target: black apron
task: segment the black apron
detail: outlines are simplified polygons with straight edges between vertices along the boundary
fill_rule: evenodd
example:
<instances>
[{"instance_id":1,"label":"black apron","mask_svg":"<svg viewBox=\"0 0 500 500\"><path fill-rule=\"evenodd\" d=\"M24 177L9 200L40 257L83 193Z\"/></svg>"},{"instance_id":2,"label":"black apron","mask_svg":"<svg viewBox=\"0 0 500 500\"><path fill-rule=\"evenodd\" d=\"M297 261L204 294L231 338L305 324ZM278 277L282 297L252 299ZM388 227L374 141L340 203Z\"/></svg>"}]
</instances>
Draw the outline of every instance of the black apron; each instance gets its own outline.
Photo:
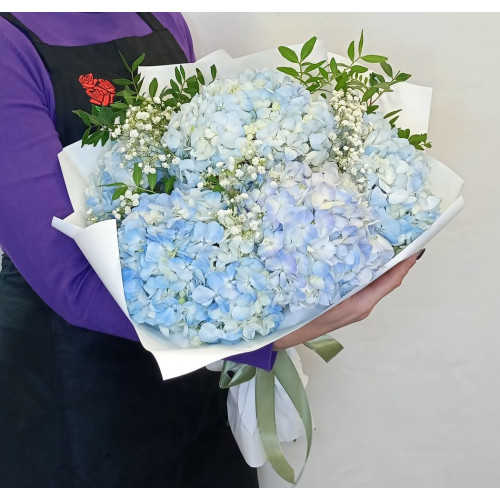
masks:
<instances>
[{"instance_id":1,"label":"black apron","mask_svg":"<svg viewBox=\"0 0 500 500\"><path fill-rule=\"evenodd\" d=\"M226 393L218 388L219 374L203 369L169 381L162 381L155 359L140 343L72 326L50 309L32 290L8 257L4 255L0 283L0 487L257 487L256 471L245 464L227 424ZM170 32L152 14L138 14L153 29L151 34L141 37L130 37L93 45L71 47L47 45L11 14L0 14L24 33L33 43L51 76L56 102L56 127L64 147L80 139L86 126L71 110L77 109L90 110L90 98L100 99L81 84L80 77L92 73L94 80L108 81L128 75L119 56L119 50L129 62L146 52L145 65L157 65L187 62L184 53ZM105 83L101 96L112 88Z\"/></svg>"}]
</instances>

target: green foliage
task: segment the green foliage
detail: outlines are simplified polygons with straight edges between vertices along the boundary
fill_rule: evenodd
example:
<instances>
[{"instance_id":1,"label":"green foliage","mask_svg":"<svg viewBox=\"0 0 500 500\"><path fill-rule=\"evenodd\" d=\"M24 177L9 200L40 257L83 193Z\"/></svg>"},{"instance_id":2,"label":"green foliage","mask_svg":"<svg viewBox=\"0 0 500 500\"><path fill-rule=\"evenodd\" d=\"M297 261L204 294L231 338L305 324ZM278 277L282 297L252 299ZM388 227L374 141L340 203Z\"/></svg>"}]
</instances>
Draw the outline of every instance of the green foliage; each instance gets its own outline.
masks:
<instances>
[{"instance_id":1,"label":"green foliage","mask_svg":"<svg viewBox=\"0 0 500 500\"><path fill-rule=\"evenodd\" d=\"M412 75L398 71L395 73L386 56L374 54L363 54L364 44L364 32L362 31L356 48L356 41L351 41L346 52L351 64L338 63L333 56L329 61L313 62L305 60L313 51L317 38L313 37L305 43L300 52L300 58L292 49L282 46L278 48L281 55L288 61L296 65L293 67L284 66L276 68L280 71L297 80L312 93L319 92L324 98L333 89L337 91L349 88L357 89L362 92L362 102L367 102L367 114L374 113L379 107L375 102L385 93L393 91L393 86L409 79ZM408 129L408 136L406 137L406 131L400 131L400 137L405 137L418 149L431 146L426 134L411 134ZM390 121L391 126L395 127L395 123L401 110L397 110L386 115L387 118L392 117ZM378 73L360 62L377 65L382 70L383 74Z\"/></svg>"}]
</instances>

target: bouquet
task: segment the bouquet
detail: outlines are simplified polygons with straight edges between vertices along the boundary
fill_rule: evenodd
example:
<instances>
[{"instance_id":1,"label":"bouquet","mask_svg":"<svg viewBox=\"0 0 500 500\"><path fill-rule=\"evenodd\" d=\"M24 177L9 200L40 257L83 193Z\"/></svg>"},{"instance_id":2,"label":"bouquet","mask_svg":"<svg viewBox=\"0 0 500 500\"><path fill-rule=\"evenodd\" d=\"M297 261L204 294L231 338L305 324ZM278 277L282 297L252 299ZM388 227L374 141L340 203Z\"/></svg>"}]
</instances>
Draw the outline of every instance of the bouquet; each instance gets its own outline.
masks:
<instances>
[{"instance_id":1,"label":"bouquet","mask_svg":"<svg viewBox=\"0 0 500 500\"><path fill-rule=\"evenodd\" d=\"M291 332L364 287L403 258L416 251L460 210L464 202L458 196L461 180L422 151L430 146L426 133L415 134L396 126L402 108L382 112L377 101L411 76L393 69L384 56L363 54L363 33L356 47L353 41L348 48L348 59L326 55L314 37L296 51L288 47L235 62L218 52L216 65L200 63L175 67L140 68L144 55L131 64L124 60L131 78L113 81L125 88L115 96L124 99L101 107L94 106L92 113L76 111L89 127L81 140L85 148L68 147L60 159L75 213L67 221L54 220L55 226L74 238L136 328L143 345L155 354L165 379L179 375L231 355L255 349ZM276 394L287 394L305 426L309 452L312 425L299 362L293 352L280 352L272 373L227 361L222 368L221 387L254 383L256 421L264 452L280 475L293 483L295 474L281 453L273 402ZM328 337L307 344L328 361L341 350L341 345ZM289 63L288 67L275 63L277 55ZM376 64L382 73L369 69L367 64Z\"/></svg>"}]
</instances>

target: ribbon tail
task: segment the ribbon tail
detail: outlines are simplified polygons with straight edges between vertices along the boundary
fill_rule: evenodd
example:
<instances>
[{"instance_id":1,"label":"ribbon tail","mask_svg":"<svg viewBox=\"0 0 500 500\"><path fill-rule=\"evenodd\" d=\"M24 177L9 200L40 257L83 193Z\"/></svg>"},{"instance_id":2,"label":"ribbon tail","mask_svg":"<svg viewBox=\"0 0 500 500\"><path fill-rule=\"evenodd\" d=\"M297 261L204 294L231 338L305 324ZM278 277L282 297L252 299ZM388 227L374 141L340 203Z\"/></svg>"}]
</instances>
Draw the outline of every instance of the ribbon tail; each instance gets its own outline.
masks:
<instances>
[{"instance_id":1,"label":"ribbon tail","mask_svg":"<svg viewBox=\"0 0 500 500\"><path fill-rule=\"evenodd\" d=\"M310 341L304 343L304 345L315 352L324 359L325 362L328 362L336 356L344 348L339 342L332 338L328 335L323 335L319 337Z\"/></svg>"},{"instance_id":2,"label":"ribbon tail","mask_svg":"<svg viewBox=\"0 0 500 500\"><path fill-rule=\"evenodd\" d=\"M274 371L280 357L278 352L278 356L273 371L269 372L261 369L257 369L256 374L255 387L256 409L257 423L263 447L269 461L274 470L285 480L290 483L295 484L294 475L294 471L284 456L278 437L277 432L275 414L275 400L274 396L275 388L275 376Z\"/></svg>"},{"instance_id":3,"label":"ribbon tail","mask_svg":"<svg viewBox=\"0 0 500 500\"><path fill-rule=\"evenodd\" d=\"M298 476L296 482L300 479L304 470L310 452L312 441L312 417L308 401L307 395L297 370L295 366L285 351L279 351L275 367L275 374L277 379L284 389L294 405L302 421L306 433L307 447L306 455L304 463Z\"/></svg>"}]
</instances>

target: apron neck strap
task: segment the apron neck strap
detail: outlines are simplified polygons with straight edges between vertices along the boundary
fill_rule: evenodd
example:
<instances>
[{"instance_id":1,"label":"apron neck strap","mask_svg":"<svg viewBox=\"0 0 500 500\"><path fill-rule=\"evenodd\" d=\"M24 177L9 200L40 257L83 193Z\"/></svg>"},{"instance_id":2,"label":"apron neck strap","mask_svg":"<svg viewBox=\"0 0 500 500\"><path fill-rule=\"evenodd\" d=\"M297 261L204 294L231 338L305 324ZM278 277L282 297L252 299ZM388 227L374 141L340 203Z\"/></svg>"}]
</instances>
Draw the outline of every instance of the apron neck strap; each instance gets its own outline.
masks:
<instances>
[{"instance_id":1,"label":"apron neck strap","mask_svg":"<svg viewBox=\"0 0 500 500\"><path fill-rule=\"evenodd\" d=\"M158 31L166 29L152 13L137 13L141 18L153 31Z\"/></svg>"}]
</instances>

